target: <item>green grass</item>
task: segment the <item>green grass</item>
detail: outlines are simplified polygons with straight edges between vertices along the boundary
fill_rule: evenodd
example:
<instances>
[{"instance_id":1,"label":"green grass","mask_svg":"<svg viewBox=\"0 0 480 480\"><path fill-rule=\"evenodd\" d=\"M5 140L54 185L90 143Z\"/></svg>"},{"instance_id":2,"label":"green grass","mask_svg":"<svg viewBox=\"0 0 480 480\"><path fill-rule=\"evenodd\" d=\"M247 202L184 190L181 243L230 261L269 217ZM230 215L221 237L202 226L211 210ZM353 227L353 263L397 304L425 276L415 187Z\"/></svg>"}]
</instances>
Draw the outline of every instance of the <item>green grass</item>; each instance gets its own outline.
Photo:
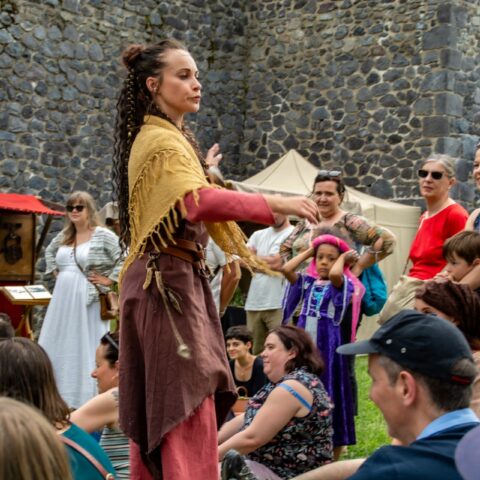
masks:
<instances>
[{"instance_id":1,"label":"green grass","mask_svg":"<svg viewBox=\"0 0 480 480\"><path fill-rule=\"evenodd\" d=\"M356 375L358 386L358 392L359 404L358 415L355 420L356 430L357 444L348 447L347 452L341 457L342 459L367 457L382 445L389 444L391 440L387 433L386 426L381 412L369 398L369 393L371 381L367 372L368 364L368 356L356 357Z\"/></svg>"}]
</instances>

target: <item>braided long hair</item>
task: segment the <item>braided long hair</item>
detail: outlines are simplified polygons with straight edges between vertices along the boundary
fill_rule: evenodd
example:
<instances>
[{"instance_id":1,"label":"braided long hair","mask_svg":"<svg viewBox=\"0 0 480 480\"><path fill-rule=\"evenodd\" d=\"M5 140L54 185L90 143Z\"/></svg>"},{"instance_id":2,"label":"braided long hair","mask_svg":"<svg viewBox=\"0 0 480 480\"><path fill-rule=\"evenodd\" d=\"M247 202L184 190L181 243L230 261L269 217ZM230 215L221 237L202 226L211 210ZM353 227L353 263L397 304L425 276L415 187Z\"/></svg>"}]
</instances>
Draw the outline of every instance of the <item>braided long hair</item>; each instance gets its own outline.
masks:
<instances>
[{"instance_id":1,"label":"braided long hair","mask_svg":"<svg viewBox=\"0 0 480 480\"><path fill-rule=\"evenodd\" d=\"M117 104L117 112L114 135L113 173L114 195L118 203L120 230L120 240L123 250L127 249L131 240L129 228L129 211L128 162L132 145L144 121L144 115L151 114L158 116L168 121L178 128L171 118L159 109L146 85L147 77L156 77L162 82L162 72L166 65L164 58L166 51L178 49L188 51L181 43L174 39L165 39L156 44L146 46L133 44L126 48L122 54L122 61L128 72L121 89ZM193 133L186 125L182 125L179 129L194 149L205 171L206 165L201 151Z\"/></svg>"}]
</instances>

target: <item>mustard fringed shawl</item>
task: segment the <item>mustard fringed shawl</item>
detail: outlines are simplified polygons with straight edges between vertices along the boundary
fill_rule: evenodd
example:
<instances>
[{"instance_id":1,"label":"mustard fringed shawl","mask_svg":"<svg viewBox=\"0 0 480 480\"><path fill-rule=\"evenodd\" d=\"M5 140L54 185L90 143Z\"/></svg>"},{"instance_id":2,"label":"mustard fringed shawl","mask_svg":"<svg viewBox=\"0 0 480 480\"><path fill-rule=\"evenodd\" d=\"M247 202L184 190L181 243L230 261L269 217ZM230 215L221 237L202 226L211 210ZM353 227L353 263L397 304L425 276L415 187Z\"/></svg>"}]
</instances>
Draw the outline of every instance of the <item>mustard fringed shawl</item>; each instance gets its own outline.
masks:
<instances>
[{"instance_id":1,"label":"mustard fringed shawl","mask_svg":"<svg viewBox=\"0 0 480 480\"><path fill-rule=\"evenodd\" d=\"M128 168L129 188L129 209L131 242L128 255L120 276L119 282L135 258L144 253L147 244L160 245L174 244L174 234L181 220L187 213L182 199L191 191L198 202L198 190L202 188L219 188L209 183L193 148L178 129L169 122L159 117L150 115L145 117L144 122L133 144L130 155ZM265 263L260 260L247 248L245 243L246 237L234 221L213 223L205 223L207 230L212 238L228 257L238 255L250 269L271 273ZM176 209L178 203L180 212Z\"/></svg>"}]
</instances>

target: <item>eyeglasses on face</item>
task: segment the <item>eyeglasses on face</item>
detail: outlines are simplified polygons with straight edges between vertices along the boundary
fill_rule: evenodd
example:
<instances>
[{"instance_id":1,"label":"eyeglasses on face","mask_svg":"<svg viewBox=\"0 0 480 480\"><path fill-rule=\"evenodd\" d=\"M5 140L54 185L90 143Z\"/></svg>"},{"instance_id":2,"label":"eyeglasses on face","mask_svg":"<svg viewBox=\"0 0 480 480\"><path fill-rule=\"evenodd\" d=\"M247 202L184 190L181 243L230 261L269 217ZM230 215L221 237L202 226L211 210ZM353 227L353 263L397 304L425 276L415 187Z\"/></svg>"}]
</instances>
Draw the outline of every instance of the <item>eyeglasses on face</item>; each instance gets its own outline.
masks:
<instances>
[{"instance_id":1,"label":"eyeglasses on face","mask_svg":"<svg viewBox=\"0 0 480 480\"><path fill-rule=\"evenodd\" d=\"M340 177L342 174L342 172L337 170L319 170L317 174L317 176L326 177L334 177L332 178Z\"/></svg>"},{"instance_id":2,"label":"eyeglasses on face","mask_svg":"<svg viewBox=\"0 0 480 480\"><path fill-rule=\"evenodd\" d=\"M119 347L118 343L114 340L109 331L106 333L105 333L101 340L101 343L103 343L107 342L112 346L118 351L119 351Z\"/></svg>"},{"instance_id":3,"label":"eyeglasses on face","mask_svg":"<svg viewBox=\"0 0 480 480\"><path fill-rule=\"evenodd\" d=\"M79 212L82 212L85 207L84 205L68 205L67 204L66 209L68 212L72 212L75 210Z\"/></svg>"},{"instance_id":4,"label":"eyeglasses on face","mask_svg":"<svg viewBox=\"0 0 480 480\"><path fill-rule=\"evenodd\" d=\"M419 169L418 172L418 176L421 178L427 178L429 174L431 175L432 179L437 180L443 179L442 178L445 172L435 171L430 171L423 169Z\"/></svg>"}]
</instances>

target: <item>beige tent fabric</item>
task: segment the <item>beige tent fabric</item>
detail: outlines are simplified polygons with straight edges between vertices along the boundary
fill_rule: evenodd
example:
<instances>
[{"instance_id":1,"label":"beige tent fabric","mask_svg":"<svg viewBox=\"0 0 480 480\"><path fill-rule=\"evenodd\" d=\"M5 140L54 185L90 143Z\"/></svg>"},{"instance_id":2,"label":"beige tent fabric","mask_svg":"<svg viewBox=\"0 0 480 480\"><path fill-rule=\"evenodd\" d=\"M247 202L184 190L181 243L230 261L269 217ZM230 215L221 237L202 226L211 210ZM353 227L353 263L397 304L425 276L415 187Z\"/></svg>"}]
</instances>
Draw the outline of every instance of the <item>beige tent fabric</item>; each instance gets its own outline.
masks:
<instances>
[{"instance_id":1,"label":"beige tent fabric","mask_svg":"<svg viewBox=\"0 0 480 480\"><path fill-rule=\"evenodd\" d=\"M114 220L118 220L119 217L118 206L117 202L109 202L103 206L99 212L100 220L101 218L102 223L106 224L107 223L107 219Z\"/></svg>"},{"instance_id":2,"label":"beige tent fabric","mask_svg":"<svg viewBox=\"0 0 480 480\"><path fill-rule=\"evenodd\" d=\"M397 281L404 269L411 243L417 230L420 211L419 207L409 206L375 197L348 187L342 207L351 212L361 214L374 222L391 230L397 236L397 243L394 253L388 257L379 264L385 276L390 290ZM290 150L284 156L255 175L241 182L231 182L236 189L249 192L278 193L284 195L309 195L312 190L314 180L318 172L317 168L310 163L294 150Z\"/></svg>"}]
</instances>

